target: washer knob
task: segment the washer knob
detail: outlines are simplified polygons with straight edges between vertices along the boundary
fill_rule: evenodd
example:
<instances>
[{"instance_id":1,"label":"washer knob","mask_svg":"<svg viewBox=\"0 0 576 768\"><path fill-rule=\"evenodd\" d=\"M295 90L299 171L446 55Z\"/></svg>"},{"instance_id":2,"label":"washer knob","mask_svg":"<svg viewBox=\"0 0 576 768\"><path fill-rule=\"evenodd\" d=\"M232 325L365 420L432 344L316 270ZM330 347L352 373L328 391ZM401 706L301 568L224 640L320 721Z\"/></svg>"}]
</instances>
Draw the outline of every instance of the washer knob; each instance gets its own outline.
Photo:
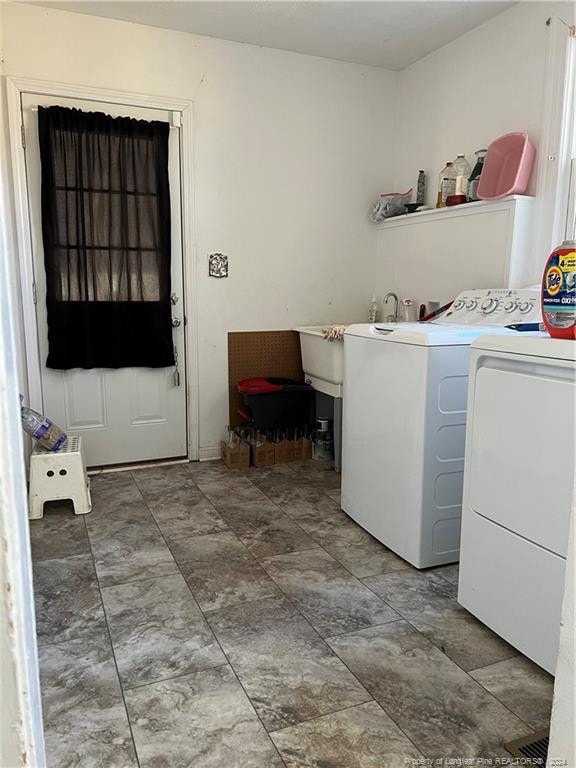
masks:
<instances>
[{"instance_id":1,"label":"washer knob","mask_svg":"<svg viewBox=\"0 0 576 768\"><path fill-rule=\"evenodd\" d=\"M507 312L511 312L515 310L517 307L517 302L514 300L510 301L508 301L504 306L504 310Z\"/></svg>"},{"instance_id":2,"label":"washer knob","mask_svg":"<svg viewBox=\"0 0 576 768\"><path fill-rule=\"evenodd\" d=\"M520 302L518 305L518 308L520 312L524 314L530 311L533 307L533 302L529 302L528 301L524 302Z\"/></svg>"},{"instance_id":3,"label":"washer knob","mask_svg":"<svg viewBox=\"0 0 576 768\"><path fill-rule=\"evenodd\" d=\"M471 299L473 300L469 300L464 307L468 310L472 310L476 308L477 304L478 303L476 299Z\"/></svg>"},{"instance_id":4,"label":"washer knob","mask_svg":"<svg viewBox=\"0 0 576 768\"><path fill-rule=\"evenodd\" d=\"M481 311L486 315L492 313L497 308L499 303L497 298L486 298L482 303L480 307Z\"/></svg>"},{"instance_id":5,"label":"washer knob","mask_svg":"<svg viewBox=\"0 0 576 768\"><path fill-rule=\"evenodd\" d=\"M461 309L464 305L464 301L460 299L457 299L454 303L452 308L453 310L457 310Z\"/></svg>"}]
</instances>

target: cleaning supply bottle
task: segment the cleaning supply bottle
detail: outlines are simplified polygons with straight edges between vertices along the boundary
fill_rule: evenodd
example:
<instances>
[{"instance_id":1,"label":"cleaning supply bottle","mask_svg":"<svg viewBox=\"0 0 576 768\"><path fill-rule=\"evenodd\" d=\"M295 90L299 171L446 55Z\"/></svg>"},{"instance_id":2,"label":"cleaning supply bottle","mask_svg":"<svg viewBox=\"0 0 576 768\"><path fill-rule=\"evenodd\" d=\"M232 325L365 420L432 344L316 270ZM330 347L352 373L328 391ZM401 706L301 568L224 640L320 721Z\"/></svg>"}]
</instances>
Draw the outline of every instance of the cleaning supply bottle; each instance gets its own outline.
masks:
<instances>
[{"instance_id":1,"label":"cleaning supply bottle","mask_svg":"<svg viewBox=\"0 0 576 768\"><path fill-rule=\"evenodd\" d=\"M417 307L415 300L411 298L406 298L401 301L400 309L402 322L415 322L418 320Z\"/></svg>"},{"instance_id":2,"label":"cleaning supply bottle","mask_svg":"<svg viewBox=\"0 0 576 768\"><path fill-rule=\"evenodd\" d=\"M419 170L417 185L416 203L419 205L424 205L425 200L426 175L424 170Z\"/></svg>"},{"instance_id":3,"label":"cleaning supply bottle","mask_svg":"<svg viewBox=\"0 0 576 768\"><path fill-rule=\"evenodd\" d=\"M545 326L551 337L575 340L576 336L576 240L564 242L553 250L548 259L545 266L542 283L542 314Z\"/></svg>"},{"instance_id":4,"label":"cleaning supply bottle","mask_svg":"<svg viewBox=\"0 0 576 768\"><path fill-rule=\"evenodd\" d=\"M465 202L467 198L468 184L468 179L471 173L471 169L470 165L466 159L464 154L458 154L456 159L453 164L453 168L455 176L455 188L454 195L459 197L463 195L464 199L462 202Z\"/></svg>"},{"instance_id":5,"label":"cleaning supply bottle","mask_svg":"<svg viewBox=\"0 0 576 768\"><path fill-rule=\"evenodd\" d=\"M378 301L373 295L368 307L368 323L372 324L378 321Z\"/></svg>"},{"instance_id":6,"label":"cleaning supply bottle","mask_svg":"<svg viewBox=\"0 0 576 768\"><path fill-rule=\"evenodd\" d=\"M332 461L334 458L334 441L331 426L331 422L328 418L318 417L316 423L316 428L313 433L312 441L313 453L313 459L321 461Z\"/></svg>"},{"instance_id":7,"label":"cleaning supply bottle","mask_svg":"<svg viewBox=\"0 0 576 768\"><path fill-rule=\"evenodd\" d=\"M487 151L487 149L480 149L475 152L476 157L476 161L468 180L468 193L467 191L468 200L472 202L478 200L477 194L477 190L481 174L483 169L484 161Z\"/></svg>"},{"instance_id":8,"label":"cleaning supply bottle","mask_svg":"<svg viewBox=\"0 0 576 768\"><path fill-rule=\"evenodd\" d=\"M441 208L446 206L446 195L444 194L445 188L445 180L450 179L453 174L452 167L452 162L448 161L445 166L442 170L439 175L439 179L438 192L437 203L436 207Z\"/></svg>"}]
</instances>

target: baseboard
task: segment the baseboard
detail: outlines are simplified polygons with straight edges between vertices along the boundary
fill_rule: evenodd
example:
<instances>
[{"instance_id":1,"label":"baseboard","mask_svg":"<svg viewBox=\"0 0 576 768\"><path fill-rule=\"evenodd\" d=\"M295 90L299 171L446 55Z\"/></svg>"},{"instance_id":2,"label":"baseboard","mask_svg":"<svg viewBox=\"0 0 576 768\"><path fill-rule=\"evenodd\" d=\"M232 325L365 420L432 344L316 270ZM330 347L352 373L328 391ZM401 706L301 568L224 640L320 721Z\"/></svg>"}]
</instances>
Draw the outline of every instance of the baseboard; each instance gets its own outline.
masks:
<instances>
[{"instance_id":1,"label":"baseboard","mask_svg":"<svg viewBox=\"0 0 576 768\"><path fill-rule=\"evenodd\" d=\"M211 446L200 447L199 452L199 461L208 461L220 459L220 445L215 445Z\"/></svg>"},{"instance_id":2,"label":"baseboard","mask_svg":"<svg viewBox=\"0 0 576 768\"><path fill-rule=\"evenodd\" d=\"M117 465L97 466L92 466L87 469L87 475L92 476L108 473L128 472L134 470L189 463L189 458L181 458L179 459L163 459Z\"/></svg>"},{"instance_id":3,"label":"baseboard","mask_svg":"<svg viewBox=\"0 0 576 768\"><path fill-rule=\"evenodd\" d=\"M89 475L95 475L103 473L121 472L167 465L176 464L188 463L190 459L184 458L177 459L155 460L144 462L136 462L131 464L113 465L102 467L91 467L87 470ZM199 448L199 461L210 461L220 459L220 445Z\"/></svg>"}]
</instances>

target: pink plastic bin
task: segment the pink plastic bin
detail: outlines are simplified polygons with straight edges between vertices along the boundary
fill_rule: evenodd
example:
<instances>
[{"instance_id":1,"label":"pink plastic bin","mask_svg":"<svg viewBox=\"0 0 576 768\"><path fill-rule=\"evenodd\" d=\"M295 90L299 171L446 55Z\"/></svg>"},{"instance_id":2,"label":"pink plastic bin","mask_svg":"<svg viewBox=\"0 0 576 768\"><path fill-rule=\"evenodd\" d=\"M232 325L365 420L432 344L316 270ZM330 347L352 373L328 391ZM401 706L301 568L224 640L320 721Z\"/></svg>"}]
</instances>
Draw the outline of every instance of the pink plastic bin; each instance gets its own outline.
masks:
<instances>
[{"instance_id":1,"label":"pink plastic bin","mask_svg":"<svg viewBox=\"0 0 576 768\"><path fill-rule=\"evenodd\" d=\"M500 137L489 144L477 191L478 199L489 200L498 199L514 194L523 194L527 188L535 157L535 147L529 140L527 132L514 132Z\"/></svg>"}]
</instances>

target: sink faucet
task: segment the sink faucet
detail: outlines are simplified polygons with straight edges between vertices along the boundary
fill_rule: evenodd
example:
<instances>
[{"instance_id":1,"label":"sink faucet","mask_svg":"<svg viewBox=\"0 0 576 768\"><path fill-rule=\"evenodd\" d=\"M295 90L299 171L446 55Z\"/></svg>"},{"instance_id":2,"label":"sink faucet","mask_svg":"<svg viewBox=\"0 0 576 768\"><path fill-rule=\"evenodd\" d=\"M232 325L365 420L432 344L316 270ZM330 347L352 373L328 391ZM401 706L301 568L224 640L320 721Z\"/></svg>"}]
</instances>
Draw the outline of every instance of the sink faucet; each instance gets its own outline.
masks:
<instances>
[{"instance_id":1,"label":"sink faucet","mask_svg":"<svg viewBox=\"0 0 576 768\"><path fill-rule=\"evenodd\" d=\"M383 304L386 306L390 298L393 298L395 303L394 306L394 311L393 315L388 315L386 320L393 322L398 322L398 317L399 299L397 294L393 292L388 292L383 299Z\"/></svg>"}]
</instances>

